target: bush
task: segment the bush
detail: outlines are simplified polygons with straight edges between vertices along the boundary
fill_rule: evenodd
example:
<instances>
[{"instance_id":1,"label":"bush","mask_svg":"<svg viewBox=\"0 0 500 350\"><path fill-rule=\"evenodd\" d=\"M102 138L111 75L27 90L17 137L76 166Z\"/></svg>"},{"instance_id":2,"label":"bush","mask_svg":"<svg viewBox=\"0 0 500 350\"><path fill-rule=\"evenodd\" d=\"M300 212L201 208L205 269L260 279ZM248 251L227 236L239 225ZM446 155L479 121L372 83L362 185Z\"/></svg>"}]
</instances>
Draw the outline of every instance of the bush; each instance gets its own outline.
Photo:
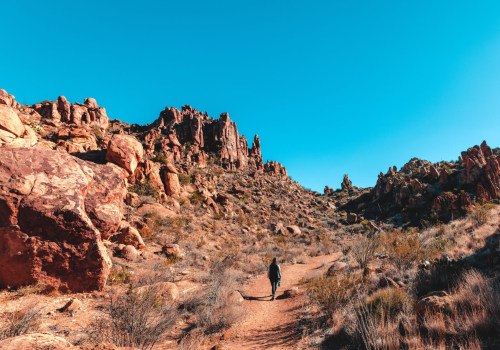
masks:
<instances>
[{"instance_id":1,"label":"bush","mask_svg":"<svg viewBox=\"0 0 500 350\"><path fill-rule=\"evenodd\" d=\"M488 221L488 212L495 206L489 203L488 203L483 205L477 204L473 208L470 214L470 218L471 217L473 222L476 227L480 226L484 224Z\"/></svg>"},{"instance_id":2,"label":"bush","mask_svg":"<svg viewBox=\"0 0 500 350\"><path fill-rule=\"evenodd\" d=\"M420 260L430 254L430 251L422 247L418 238L418 231L408 230L410 231L392 231L383 236L382 242L383 248L389 256L391 260L398 269L405 270L410 268Z\"/></svg>"},{"instance_id":3,"label":"bush","mask_svg":"<svg viewBox=\"0 0 500 350\"><path fill-rule=\"evenodd\" d=\"M192 294L183 302L182 307L187 310L197 315L195 321L195 329L207 335L214 334L229 328L241 318L242 314L242 306L234 298L233 294L236 293L237 275L235 271L227 268L223 262L214 266L208 279L206 288L200 293L196 294Z\"/></svg>"},{"instance_id":4,"label":"bush","mask_svg":"<svg viewBox=\"0 0 500 350\"><path fill-rule=\"evenodd\" d=\"M385 319L389 319L394 320L399 313L410 309L413 305L413 298L402 289L387 288L375 292L365 300L364 307L378 319L380 320Z\"/></svg>"},{"instance_id":5,"label":"bush","mask_svg":"<svg viewBox=\"0 0 500 350\"><path fill-rule=\"evenodd\" d=\"M202 193L197 190L193 192L191 196L191 200L192 202L201 203L205 200L205 198Z\"/></svg>"},{"instance_id":6,"label":"bush","mask_svg":"<svg viewBox=\"0 0 500 350\"><path fill-rule=\"evenodd\" d=\"M131 274L129 270L124 266L120 267L117 267L113 266L108 276L107 282L109 285L126 284L131 282Z\"/></svg>"},{"instance_id":7,"label":"bush","mask_svg":"<svg viewBox=\"0 0 500 350\"><path fill-rule=\"evenodd\" d=\"M336 276L334 277L322 277L311 279L306 282L306 290L310 301L320 306L325 314L329 317L331 317L335 311L348 303L355 294L361 285L361 278L352 278L349 276Z\"/></svg>"},{"instance_id":8,"label":"bush","mask_svg":"<svg viewBox=\"0 0 500 350\"><path fill-rule=\"evenodd\" d=\"M360 268L366 271L369 263L373 260L374 256L380 245L380 235L376 233L370 233L363 236L352 248L352 252L354 257Z\"/></svg>"},{"instance_id":9,"label":"bush","mask_svg":"<svg viewBox=\"0 0 500 350\"><path fill-rule=\"evenodd\" d=\"M3 316L5 321L5 323L2 330L0 330L0 340L25 334L37 329L39 324L41 315L42 307L35 303L34 304L28 305L21 309L11 312L10 312Z\"/></svg>"},{"instance_id":10,"label":"bush","mask_svg":"<svg viewBox=\"0 0 500 350\"><path fill-rule=\"evenodd\" d=\"M131 192L138 193L136 194L147 196L152 196L157 201L158 201L160 196L158 191L155 187L149 180L146 180L142 183L137 183L130 185L128 190Z\"/></svg>"},{"instance_id":11,"label":"bush","mask_svg":"<svg viewBox=\"0 0 500 350\"><path fill-rule=\"evenodd\" d=\"M152 157L152 161L160 163L165 165L168 164L168 160L164 152L157 152L153 158Z\"/></svg>"},{"instance_id":12,"label":"bush","mask_svg":"<svg viewBox=\"0 0 500 350\"><path fill-rule=\"evenodd\" d=\"M178 175L179 182L184 185L187 185L193 182L193 175L188 175L180 173Z\"/></svg>"},{"instance_id":13,"label":"bush","mask_svg":"<svg viewBox=\"0 0 500 350\"><path fill-rule=\"evenodd\" d=\"M169 328L175 324L178 314L175 307L169 303L164 303L156 289L152 287L139 292L131 292L124 294L111 295L109 303L103 315L92 324L89 330L89 339L92 343L109 342L121 347L137 347L141 349L153 349L154 345L159 341Z\"/></svg>"}]
</instances>

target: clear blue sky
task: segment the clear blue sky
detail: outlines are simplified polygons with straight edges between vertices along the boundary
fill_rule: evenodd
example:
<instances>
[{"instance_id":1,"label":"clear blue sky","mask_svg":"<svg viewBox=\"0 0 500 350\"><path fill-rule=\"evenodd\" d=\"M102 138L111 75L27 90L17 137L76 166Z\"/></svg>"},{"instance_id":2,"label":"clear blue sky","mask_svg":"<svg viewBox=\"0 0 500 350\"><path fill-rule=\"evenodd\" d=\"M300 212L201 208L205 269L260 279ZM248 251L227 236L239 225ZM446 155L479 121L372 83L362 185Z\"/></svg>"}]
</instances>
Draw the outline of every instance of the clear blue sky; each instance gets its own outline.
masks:
<instances>
[{"instance_id":1,"label":"clear blue sky","mask_svg":"<svg viewBox=\"0 0 500 350\"><path fill-rule=\"evenodd\" d=\"M230 1L3 1L0 21L3 33L0 54L0 86L18 97L18 101L30 104L63 95L73 102L92 96L106 108L110 117L133 123L152 122L164 107L189 104L216 117L226 110L250 141L256 132L261 138L264 158L282 161L292 177L306 187L321 191L325 185L339 187L343 174L347 172L356 186L374 186L379 172L393 165L401 166L415 156L433 161L457 159L461 151L485 139L493 146L500 146L500 2L496 1Z\"/></svg>"}]
</instances>

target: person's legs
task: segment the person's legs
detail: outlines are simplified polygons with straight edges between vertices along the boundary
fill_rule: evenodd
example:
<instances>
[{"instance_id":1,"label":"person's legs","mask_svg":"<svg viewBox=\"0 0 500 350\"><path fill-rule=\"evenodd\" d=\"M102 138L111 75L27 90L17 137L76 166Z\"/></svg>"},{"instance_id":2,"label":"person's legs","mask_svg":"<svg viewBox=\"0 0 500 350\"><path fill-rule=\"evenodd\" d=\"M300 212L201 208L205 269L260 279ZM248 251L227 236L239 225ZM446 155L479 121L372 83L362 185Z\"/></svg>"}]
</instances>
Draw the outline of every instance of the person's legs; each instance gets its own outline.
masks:
<instances>
[{"instance_id":1,"label":"person's legs","mask_svg":"<svg viewBox=\"0 0 500 350\"><path fill-rule=\"evenodd\" d=\"M274 299L276 291L277 283L277 281L275 281L271 280L272 292L272 299Z\"/></svg>"}]
</instances>

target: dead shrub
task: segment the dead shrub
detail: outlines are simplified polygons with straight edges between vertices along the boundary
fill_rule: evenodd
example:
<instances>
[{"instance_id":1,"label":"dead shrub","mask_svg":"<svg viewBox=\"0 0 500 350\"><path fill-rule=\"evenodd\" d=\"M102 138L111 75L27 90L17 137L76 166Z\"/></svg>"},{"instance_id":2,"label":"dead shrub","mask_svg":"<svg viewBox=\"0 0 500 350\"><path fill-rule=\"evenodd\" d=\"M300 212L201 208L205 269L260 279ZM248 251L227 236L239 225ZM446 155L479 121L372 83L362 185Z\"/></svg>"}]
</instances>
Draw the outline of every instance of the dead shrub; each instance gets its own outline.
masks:
<instances>
[{"instance_id":1,"label":"dead shrub","mask_svg":"<svg viewBox=\"0 0 500 350\"><path fill-rule=\"evenodd\" d=\"M119 293L110 295L110 300L102 316L93 323L88 330L89 340L91 343L110 342L118 346L125 347L137 347L141 349L153 349L154 346L175 323L178 315L175 305L165 303L155 288L151 287L138 292Z\"/></svg>"},{"instance_id":2,"label":"dead shrub","mask_svg":"<svg viewBox=\"0 0 500 350\"><path fill-rule=\"evenodd\" d=\"M219 264L213 268L207 282L207 286L199 293L191 295L185 299L180 307L192 313L196 314L195 325L195 329L207 335L217 333L229 328L241 318L242 314L242 307L234 297L238 280L238 276L236 272L223 264Z\"/></svg>"},{"instance_id":3,"label":"dead shrub","mask_svg":"<svg viewBox=\"0 0 500 350\"><path fill-rule=\"evenodd\" d=\"M383 318L394 320L399 313L410 310L413 306L413 298L402 289L388 288L377 291L365 299L364 305L369 312L379 319L385 319Z\"/></svg>"},{"instance_id":4,"label":"dead shrub","mask_svg":"<svg viewBox=\"0 0 500 350\"><path fill-rule=\"evenodd\" d=\"M484 224L488 221L488 216L489 212L494 206L493 204L489 203L482 205L478 203L472 209L470 213L470 216L476 228Z\"/></svg>"},{"instance_id":5,"label":"dead shrub","mask_svg":"<svg viewBox=\"0 0 500 350\"><path fill-rule=\"evenodd\" d=\"M420 260L429 255L430 251L422 246L419 240L418 233L417 231L410 230L408 231L392 231L385 234L382 238L382 246L384 250L389 256L394 265L401 270L406 270L410 268Z\"/></svg>"},{"instance_id":6,"label":"dead shrub","mask_svg":"<svg viewBox=\"0 0 500 350\"><path fill-rule=\"evenodd\" d=\"M338 276L330 277L321 276L321 277L309 279L306 283L306 288L308 297L311 302L319 305L328 318L329 320L334 312L347 304L361 284L361 278L355 278L348 276Z\"/></svg>"},{"instance_id":7,"label":"dead shrub","mask_svg":"<svg viewBox=\"0 0 500 350\"><path fill-rule=\"evenodd\" d=\"M40 322L41 314L43 307L36 303L31 303L31 304L12 312L7 313L4 320L3 329L0 330L0 340L25 334L35 330L38 328Z\"/></svg>"},{"instance_id":8,"label":"dead shrub","mask_svg":"<svg viewBox=\"0 0 500 350\"><path fill-rule=\"evenodd\" d=\"M368 265L373 259L380 245L380 235L377 233L370 233L363 235L360 240L352 246L352 253L354 258L358 264L360 268L366 271Z\"/></svg>"}]
</instances>

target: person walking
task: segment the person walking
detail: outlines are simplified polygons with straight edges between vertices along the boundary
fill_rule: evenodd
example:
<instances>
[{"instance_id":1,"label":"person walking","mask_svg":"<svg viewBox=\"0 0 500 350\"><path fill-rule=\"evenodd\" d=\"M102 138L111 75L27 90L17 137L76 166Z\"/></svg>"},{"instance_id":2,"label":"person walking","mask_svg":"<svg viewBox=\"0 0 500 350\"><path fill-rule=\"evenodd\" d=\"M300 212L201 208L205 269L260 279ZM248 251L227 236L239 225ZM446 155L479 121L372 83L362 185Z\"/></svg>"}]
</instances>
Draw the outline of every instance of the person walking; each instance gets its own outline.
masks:
<instances>
[{"instance_id":1,"label":"person walking","mask_svg":"<svg viewBox=\"0 0 500 350\"><path fill-rule=\"evenodd\" d=\"M277 259L278 258L274 257L272 262L269 267L268 272L268 277L271 283L272 291L272 299L270 300L274 300L275 298L276 289L281 279L281 271L280 267L277 263Z\"/></svg>"}]
</instances>

